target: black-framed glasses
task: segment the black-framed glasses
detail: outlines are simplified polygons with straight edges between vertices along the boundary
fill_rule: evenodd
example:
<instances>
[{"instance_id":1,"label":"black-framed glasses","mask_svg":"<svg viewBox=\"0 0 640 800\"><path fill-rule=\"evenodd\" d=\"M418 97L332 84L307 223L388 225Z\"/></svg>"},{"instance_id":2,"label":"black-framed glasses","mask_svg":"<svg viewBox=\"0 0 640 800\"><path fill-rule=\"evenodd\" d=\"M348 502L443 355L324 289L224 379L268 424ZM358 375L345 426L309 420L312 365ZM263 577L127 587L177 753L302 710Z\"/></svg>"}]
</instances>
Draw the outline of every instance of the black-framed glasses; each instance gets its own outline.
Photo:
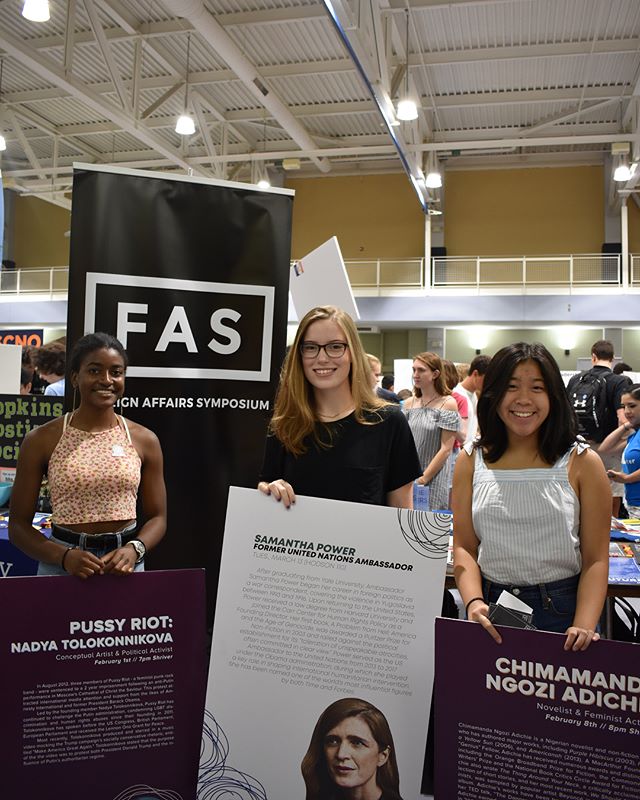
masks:
<instances>
[{"instance_id":1,"label":"black-framed glasses","mask_svg":"<svg viewBox=\"0 0 640 800\"><path fill-rule=\"evenodd\" d=\"M302 357L308 359L316 358L322 348L328 357L336 359L343 356L348 346L347 342L339 341L332 341L322 345L309 341L303 341L300 345L299 350Z\"/></svg>"}]
</instances>

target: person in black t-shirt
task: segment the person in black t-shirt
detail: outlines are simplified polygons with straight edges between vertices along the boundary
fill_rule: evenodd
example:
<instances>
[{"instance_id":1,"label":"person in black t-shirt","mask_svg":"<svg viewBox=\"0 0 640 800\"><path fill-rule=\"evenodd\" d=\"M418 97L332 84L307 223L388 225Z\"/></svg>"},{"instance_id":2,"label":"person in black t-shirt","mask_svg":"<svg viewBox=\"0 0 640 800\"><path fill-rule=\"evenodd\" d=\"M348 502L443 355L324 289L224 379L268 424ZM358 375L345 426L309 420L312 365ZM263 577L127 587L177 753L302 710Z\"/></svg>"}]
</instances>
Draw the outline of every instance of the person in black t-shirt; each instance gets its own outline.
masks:
<instances>
[{"instance_id":1,"label":"person in black t-shirt","mask_svg":"<svg viewBox=\"0 0 640 800\"><path fill-rule=\"evenodd\" d=\"M422 473L411 432L399 407L386 404L374 395L370 380L370 369L353 321L344 311L332 306L322 306L310 310L301 321L293 344L284 363L267 441L259 489L289 507L294 502L296 494L373 504L412 508L412 482Z\"/></svg>"}]
</instances>

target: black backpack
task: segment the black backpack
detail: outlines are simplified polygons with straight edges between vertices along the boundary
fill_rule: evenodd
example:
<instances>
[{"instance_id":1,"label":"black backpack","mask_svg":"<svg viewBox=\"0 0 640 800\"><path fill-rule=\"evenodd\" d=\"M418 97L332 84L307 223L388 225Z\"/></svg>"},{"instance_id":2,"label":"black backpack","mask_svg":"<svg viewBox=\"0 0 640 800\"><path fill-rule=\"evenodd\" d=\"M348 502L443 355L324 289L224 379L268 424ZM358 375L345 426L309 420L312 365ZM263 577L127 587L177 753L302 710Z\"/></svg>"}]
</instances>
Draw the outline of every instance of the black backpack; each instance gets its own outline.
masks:
<instances>
[{"instance_id":1,"label":"black backpack","mask_svg":"<svg viewBox=\"0 0 640 800\"><path fill-rule=\"evenodd\" d=\"M603 374L590 370L583 373L572 383L569 393L569 399L578 421L578 432L586 438L600 443L605 437L607 410L607 383Z\"/></svg>"}]
</instances>

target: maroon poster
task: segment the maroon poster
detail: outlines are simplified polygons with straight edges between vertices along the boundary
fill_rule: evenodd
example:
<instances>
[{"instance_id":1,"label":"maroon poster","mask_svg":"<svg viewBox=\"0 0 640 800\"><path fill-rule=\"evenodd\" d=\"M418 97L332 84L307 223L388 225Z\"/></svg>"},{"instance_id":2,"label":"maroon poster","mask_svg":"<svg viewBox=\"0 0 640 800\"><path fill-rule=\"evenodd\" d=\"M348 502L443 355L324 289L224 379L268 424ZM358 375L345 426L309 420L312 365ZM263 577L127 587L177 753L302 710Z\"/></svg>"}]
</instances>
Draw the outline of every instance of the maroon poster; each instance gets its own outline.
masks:
<instances>
[{"instance_id":1,"label":"maroon poster","mask_svg":"<svg viewBox=\"0 0 640 800\"><path fill-rule=\"evenodd\" d=\"M0 633L0 737L3 765L0 785L2 798L42 797L51 800L90 797L95 800L170 798L174 800L194 800L202 727L206 668L204 640L204 575L199 569L135 574L127 577L101 576L85 581L69 577L26 577L0 581L0 606L4 613Z\"/></svg>"},{"instance_id":2,"label":"maroon poster","mask_svg":"<svg viewBox=\"0 0 640 800\"><path fill-rule=\"evenodd\" d=\"M564 635L506 628L501 628L503 643L498 646L478 624L440 619L436 620L436 776L435 796L440 800L587 800L638 800L640 796L640 646L631 644L601 640L584 652L564 652Z\"/></svg>"}]
</instances>

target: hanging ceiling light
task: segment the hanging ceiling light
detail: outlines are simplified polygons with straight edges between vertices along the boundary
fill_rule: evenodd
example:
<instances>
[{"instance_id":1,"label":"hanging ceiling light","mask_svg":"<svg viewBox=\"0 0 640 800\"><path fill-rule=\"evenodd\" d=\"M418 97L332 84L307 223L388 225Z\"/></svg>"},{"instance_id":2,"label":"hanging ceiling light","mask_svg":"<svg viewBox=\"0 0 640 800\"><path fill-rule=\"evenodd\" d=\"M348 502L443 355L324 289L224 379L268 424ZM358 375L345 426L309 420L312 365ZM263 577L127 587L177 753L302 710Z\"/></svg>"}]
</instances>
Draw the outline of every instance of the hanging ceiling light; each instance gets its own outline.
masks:
<instances>
[{"instance_id":1,"label":"hanging ceiling light","mask_svg":"<svg viewBox=\"0 0 640 800\"><path fill-rule=\"evenodd\" d=\"M397 118L402 121L412 121L418 118L418 110L415 101L409 95L409 8L405 9L406 21L406 30L405 49L406 53L405 76L405 87L404 96L399 100L396 114Z\"/></svg>"},{"instance_id":2,"label":"hanging ceiling light","mask_svg":"<svg viewBox=\"0 0 640 800\"><path fill-rule=\"evenodd\" d=\"M49 0L25 0L22 12L22 16L30 21L39 22L49 21L50 17Z\"/></svg>"},{"instance_id":3,"label":"hanging ceiling light","mask_svg":"<svg viewBox=\"0 0 640 800\"><path fill-rule=\"evenodd\" d=\"M263 189L270 189L271 185L265 168L263 177L260 178L257 183L258 188Z\"/></svg>"},{"instance_id":4,"label":"hanging ceiling light","mask_svg":"<svg viewBox=\"0 0 640 800\"><path fill-rule=\"evenodd\" d=\"M396 115L399 120L404 121L412 121L418 118L418 110L415 101L409 98L404 98L398 102L397 111Z\"/></svg>"},{"instance_id":5,"label":"hanging ceiling light","mask_svg":"<svg viewBox=\"0 0 640 800\"><path fill-rule=\"evenodd\" d=\"M430 151L427 158L427 175L425 181L426 188L434 189L442 187L442 177L438 167L437 158L434 152Z\"/></svg>"},{"instance_id":6,"label":"hanging ceiling light","mask_svg":"<svg viewBox=\"0 0 640 800\"><path fill-rule=\"evenodd\" d=\"M184 136L195 134L195 123L193 118L185 110L185 113L179 116L176 122L175 128L175 132Z\"/></svg>"},{"instance_id":7,"label":"hanging ceiling light","mask_svg":"<svg viewBox=\"0 0 640 800\"><path fill-rule=\"evenodd\" d=\"M189 72L190 58L190 32L188 35L186 65L185 94L184 111L177 119L175 127L175 132L182 136L186 136L194 134L196 129L194 120L188 111Z\"/></svg>"},{"instance_id":8,"label":"hanging ceiling light","mask_svg":"<svg viewBox=\"0 0 640 800\"><path fill-rule=\"evenodd\" d=\"M628 162L628 158L626 155L622 155L619 163L614 172L613 180L617 182L627 182L632 176L632 172L629 166Z\"/></svg>"}]
</instances>

